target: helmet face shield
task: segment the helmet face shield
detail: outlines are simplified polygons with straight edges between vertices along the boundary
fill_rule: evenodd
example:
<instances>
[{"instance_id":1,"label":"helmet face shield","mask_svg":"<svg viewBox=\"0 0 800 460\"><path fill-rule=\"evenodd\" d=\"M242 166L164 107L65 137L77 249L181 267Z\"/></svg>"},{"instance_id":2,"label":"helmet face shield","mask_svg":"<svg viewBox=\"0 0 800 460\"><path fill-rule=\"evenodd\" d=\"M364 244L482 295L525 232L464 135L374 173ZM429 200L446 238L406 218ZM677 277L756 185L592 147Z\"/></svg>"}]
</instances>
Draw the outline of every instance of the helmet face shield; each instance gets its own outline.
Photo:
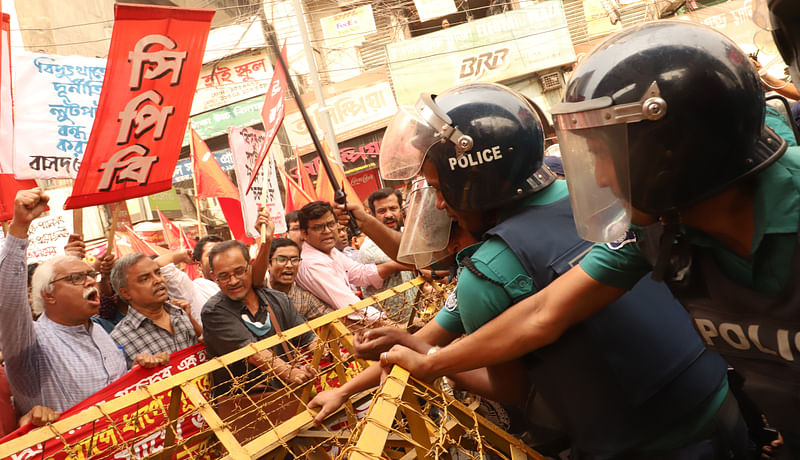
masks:
<instances>
[{"instance_id":1,"label":"helmet face shield","mask_svg":"<svg viewBox=\"0 0 800 460\"><path fill-rule=\"evenodd\" d=\"M583 239L596 242L612 242L623 236L629 227L631 218L631 204L628 160L627 127L623 124L609 127L572 130L557 130L564 169L570 194L574 218L578 234Z\"/></svg>"},{"instance_id":2,"label":"helmet face shield","mask_svg":"<svg viewBox=\"0 0 800 460\"><path fill-rule=\"evenodd\" d=\"M381 146L381 151L379 157L379 164L381 176L388 180L403 180L410 179L419 173L427 151L434 144L440 141L436 131L415 112L413 108L403 107L392 119L385 132Z\"/></svg>"},{"instance_id":3,"label":"helmet face shield","mask_svg":"<svg viewBox=\"0 0 800 460\"><path fill-rule=\"evenodd\" d=\"M436 208L436 192L434 188L429 186L423 186L412 191L407 198L408 205L404 229L398 252L398 262L413 264L419 268L426 267L448 254L446 250L450 235L451 219L447 216L445 211Z\"/></svg>"},{"instance_id":4,"label":"helmet face shield","mask_svg":"<svg viewBox=\"0 0 800 460\"><path fill-rule=\"evenodd\" d=\"M639 101L633 103L613 105L613 99L606 97L574 103L561 103L552 108L565 173L569 189L578 234L584 239L596 242L612 242L623 236L629 227L631 219L630 161L627 124L660 119L666 114L667 104L660 96L659 88L654 81Z\"/></svg>"}]
</instances>

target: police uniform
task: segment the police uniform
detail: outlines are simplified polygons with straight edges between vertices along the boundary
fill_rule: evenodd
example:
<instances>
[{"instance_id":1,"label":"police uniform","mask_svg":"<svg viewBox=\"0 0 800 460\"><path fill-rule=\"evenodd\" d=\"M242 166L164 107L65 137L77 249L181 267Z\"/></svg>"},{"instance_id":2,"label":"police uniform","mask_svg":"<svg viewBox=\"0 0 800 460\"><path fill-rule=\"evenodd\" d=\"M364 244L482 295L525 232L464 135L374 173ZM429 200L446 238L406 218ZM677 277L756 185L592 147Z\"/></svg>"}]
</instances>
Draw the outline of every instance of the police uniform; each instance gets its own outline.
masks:
<instances>
[{"instance_id":1,"label":"police uniform","mask_svg":"<svg viewBox=\"0 0 800 460\"><path fill-rule=\"evenodd\" d=\"M534 387L572 437L573 447L580 458L608 458L627 451L657 451L690 444L706 435L728 392L724 362L715 354L705 352L686 315L672 299L665 287L648 280L630 300L610 308L572 329L555 343L524 357ZM456 292L457 304L444 307L436 317L437 324L454 333L471 333L515 303L533 294L577 261L591 246L577 237L571 218L566 183L557 181L511 208L488 234L495 234L482 243L465 248L457 255L461 267L467 257L482 276L462 268ZM536 218L552 223L550 231L525 233L525 243L509 232L519 234L518 227L503 228L505 223L517 221L527 229ZM660 305L645 317L634 312L642 311L644 298ZM554 209L562 214L561 222L551 215ZM557 267L551 275L543 267ZM555 248L556 254L544 255L551 248Z\"/></svg>"}]
</instances>

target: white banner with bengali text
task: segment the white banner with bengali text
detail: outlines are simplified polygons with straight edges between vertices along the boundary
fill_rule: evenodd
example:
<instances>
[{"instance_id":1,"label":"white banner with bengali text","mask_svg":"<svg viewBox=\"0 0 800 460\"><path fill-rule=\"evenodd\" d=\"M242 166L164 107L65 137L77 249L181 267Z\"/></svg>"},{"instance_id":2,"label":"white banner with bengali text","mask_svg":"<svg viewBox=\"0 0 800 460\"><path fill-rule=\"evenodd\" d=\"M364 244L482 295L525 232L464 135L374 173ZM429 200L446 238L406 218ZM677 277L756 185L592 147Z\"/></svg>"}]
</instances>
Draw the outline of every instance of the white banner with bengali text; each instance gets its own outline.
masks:
<instances>
[{"instance_id":1,"label":"white banner with bengali text","mask_svg":"<svg viewBox=\"0 0 800 460\"><path fill-rule=\"evenodd\" d=\"M38 262L49 259L57 255L63 255L65 246L69 238L71 223L67 221L64 215L51 215L51 216L34 219L30 226L28 236L29 244L27 250L27 263Z\"/></svg>"},{"instance_id":2,"label":"white banner with bengali text","mask_svg":"<svg viewBox=\"0 0 800 460\"><path fill-rule=\"evenodd\" d=\"M234 169L241 199L243 206L245 225L248 235L255 238L259 235L253 232L257 218L257 203L262 203L262 193L266 193L266 206L269 210L274 226L274 233L277 234L286 232L285 213L278 184L276 169L272 154L268 154L257 175L249 192L245 195L244 190L250 179L260 146L264 142L265 132L249 128L230 128L228 138L233 158ZM264 188L265 177L268 179ZM272 148L280 148L275 144Z\"/></svg>"},{"instance_id":3,"label":"white banner with bengali text","mask_svg":"<svg viewBox=\"0 0 800 460\"><path fill-rule=\"evenodd\" d=\"M106 63L104 59L19 52L14 54L15 150L13 169L16 177L22 179L64 179L75 178L87 143L94 119L102 86Z\"/></svg>"}]
</instances>

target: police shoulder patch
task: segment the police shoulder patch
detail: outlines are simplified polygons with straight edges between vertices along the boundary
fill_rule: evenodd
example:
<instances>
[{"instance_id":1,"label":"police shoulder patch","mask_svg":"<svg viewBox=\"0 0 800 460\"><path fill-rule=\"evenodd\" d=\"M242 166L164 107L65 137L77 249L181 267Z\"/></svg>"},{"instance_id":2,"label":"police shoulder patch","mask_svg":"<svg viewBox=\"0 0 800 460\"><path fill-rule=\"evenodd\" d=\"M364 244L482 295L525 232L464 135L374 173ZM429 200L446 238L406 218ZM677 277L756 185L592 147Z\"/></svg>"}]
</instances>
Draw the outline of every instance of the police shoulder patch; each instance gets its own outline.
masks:
<instances>
[{"instance_id":1,"label":"police shoulder patch","mask_svg":"<svg viewBox=\"0 0 800 460\"><path fill-rule=\"evenodd\" d=\"M448 311L454 311L457 307L457 299L456 290L454 289L445 301L444 306L444 308Z\"/></svg>"},{"instance_id":2,"label":"police shoulder patch","mask_svg":"<svg viewBox=\"0 0 800 460\"><path fill-rule=\"evenodd\" d=\"M617 240L606 244L607 247L612 250L618 250L623 247L629 243L637 241L634 231L629 229L625 234Z\"/></svg>"}]
</instances>

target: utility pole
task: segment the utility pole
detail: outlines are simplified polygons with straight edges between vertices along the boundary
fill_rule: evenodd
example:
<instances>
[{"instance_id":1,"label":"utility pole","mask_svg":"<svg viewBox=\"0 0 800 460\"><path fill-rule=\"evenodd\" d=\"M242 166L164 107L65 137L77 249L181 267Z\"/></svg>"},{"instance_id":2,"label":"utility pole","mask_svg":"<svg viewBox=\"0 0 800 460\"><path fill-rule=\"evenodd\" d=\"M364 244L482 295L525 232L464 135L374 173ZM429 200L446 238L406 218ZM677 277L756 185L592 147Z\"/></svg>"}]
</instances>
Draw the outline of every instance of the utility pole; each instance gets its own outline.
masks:
<instances>
[{"instance_id":1,"label":"utility pole","mask_svg":"<svg viewBox=\"0 0 800 460\"><path fill-rule=\"evenodd\" d=\"M303 12L303 8L301 0L292 0L298 24L298 28L303 42L304 50L309 69L312 85L316 99L318 108L317 112L318 114L317 120L325 134L331 154L340 167L344 170L335 134L329 113L329 109L325 104L323 93L318 71L309 39ZM318 155L323 156L325 152L319 151ZM298 106L302 103L299 99Z\"/></svg>"}]
</instances>

